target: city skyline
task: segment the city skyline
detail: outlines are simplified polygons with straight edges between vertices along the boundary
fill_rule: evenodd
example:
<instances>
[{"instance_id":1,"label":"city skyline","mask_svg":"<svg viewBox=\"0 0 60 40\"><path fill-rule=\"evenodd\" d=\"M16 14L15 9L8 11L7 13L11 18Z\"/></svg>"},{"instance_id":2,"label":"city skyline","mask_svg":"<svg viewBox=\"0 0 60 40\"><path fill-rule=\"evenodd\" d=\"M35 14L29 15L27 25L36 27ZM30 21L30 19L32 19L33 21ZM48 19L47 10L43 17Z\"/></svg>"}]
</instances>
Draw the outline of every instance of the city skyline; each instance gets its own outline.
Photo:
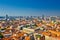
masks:
<instances>
[{"instance_id":1,"label":"city skyline","mask_svg":"<svg viewBox=\"0 0 60 40\"><path fill-rule=\"evenodd\" d=\"M60 16L60 0L0 0L0 16L5 16L7 14L10 16L40 16L44 14L46 16Z\"/></svg>"}]
</instances>

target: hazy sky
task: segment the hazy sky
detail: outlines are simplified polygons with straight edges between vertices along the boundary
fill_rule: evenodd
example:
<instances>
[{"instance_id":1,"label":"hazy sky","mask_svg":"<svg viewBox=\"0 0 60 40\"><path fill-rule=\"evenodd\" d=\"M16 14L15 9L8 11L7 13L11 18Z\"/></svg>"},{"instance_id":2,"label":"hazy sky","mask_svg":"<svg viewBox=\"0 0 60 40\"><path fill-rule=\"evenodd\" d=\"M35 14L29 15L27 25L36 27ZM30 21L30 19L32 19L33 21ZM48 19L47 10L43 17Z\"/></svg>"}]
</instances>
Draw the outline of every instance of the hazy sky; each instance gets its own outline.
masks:
<instances>
[{"instance_id":1,"label":"hazy sky","mask_svg":"<svg viewBox=\"0 0 60 40\"><path fill-rule=\"evenodd\" d=\"M5 16L7 14L10 16L41 16L43 14L47 16L50 16L48 15L53 16L60 16L60 0L0 0L0 16Z\"/></svg>"}]
</instances>

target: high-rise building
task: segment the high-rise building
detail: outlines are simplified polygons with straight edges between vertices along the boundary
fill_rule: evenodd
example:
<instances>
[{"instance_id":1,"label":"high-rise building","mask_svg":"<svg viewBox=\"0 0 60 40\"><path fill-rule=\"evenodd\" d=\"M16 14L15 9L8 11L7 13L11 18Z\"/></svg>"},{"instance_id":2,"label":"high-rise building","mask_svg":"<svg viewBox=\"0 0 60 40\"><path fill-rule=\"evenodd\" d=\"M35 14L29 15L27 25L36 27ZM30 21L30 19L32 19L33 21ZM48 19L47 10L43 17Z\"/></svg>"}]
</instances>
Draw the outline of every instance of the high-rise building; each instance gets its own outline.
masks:
<instances>
[{"instance_id":1,"label":"high-rise building","mask_svg":"<svg viewBox=\"0 0 60 40\"><path fill-rule=\"evenodd\" d=\"M42 20L44 20L44 15L42 15Z\"/></svg>"},{"instance_id":2,"label":"high-rise building","mask_svg":"<svg viewBox=\"0 0 60 40\"><path fill-rule=\"evenodd\" d=\"M7 21L9 17L8 16L6 13L6 21Z\"/></svg>"}]
</instances>

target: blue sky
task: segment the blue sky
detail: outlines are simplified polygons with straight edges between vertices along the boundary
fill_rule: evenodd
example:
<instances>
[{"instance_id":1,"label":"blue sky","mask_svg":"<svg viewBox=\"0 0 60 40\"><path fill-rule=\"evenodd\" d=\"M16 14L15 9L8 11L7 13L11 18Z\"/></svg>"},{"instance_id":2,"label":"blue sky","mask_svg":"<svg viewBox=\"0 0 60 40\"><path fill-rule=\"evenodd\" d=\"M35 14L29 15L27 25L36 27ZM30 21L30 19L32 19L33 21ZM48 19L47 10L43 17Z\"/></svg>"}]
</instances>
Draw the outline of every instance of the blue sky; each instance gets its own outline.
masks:
<instances>
[{"instance_id":1,"label":"blue sky","mask_svg":"<svg viewBox=\"0 0 60 40\"><path fill-rule=\"evenodd\" d=\"M60 16L60 0L0 0L0 16L5 16L7 14L10 16L41 16L43 14L47 16Z\"/></svg>"}]
</instances>

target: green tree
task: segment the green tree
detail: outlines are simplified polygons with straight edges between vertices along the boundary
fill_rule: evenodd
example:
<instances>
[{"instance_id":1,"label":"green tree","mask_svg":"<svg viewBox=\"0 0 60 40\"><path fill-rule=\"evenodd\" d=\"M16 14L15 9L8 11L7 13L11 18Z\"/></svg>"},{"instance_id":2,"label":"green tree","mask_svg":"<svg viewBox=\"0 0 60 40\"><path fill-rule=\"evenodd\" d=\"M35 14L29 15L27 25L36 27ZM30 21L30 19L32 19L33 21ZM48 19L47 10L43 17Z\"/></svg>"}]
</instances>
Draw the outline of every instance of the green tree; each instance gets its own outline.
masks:
<instances>
[{"instance_id":1,"label":"green tree","mask_svg":"<svg viewBox=\"0 0 60 40\"><path fill-rule=\"evenodd\" d=\"M1 34L3 33L0 33L0 38L1 38L5 37Z\"/></svg>"}]
</instances>

